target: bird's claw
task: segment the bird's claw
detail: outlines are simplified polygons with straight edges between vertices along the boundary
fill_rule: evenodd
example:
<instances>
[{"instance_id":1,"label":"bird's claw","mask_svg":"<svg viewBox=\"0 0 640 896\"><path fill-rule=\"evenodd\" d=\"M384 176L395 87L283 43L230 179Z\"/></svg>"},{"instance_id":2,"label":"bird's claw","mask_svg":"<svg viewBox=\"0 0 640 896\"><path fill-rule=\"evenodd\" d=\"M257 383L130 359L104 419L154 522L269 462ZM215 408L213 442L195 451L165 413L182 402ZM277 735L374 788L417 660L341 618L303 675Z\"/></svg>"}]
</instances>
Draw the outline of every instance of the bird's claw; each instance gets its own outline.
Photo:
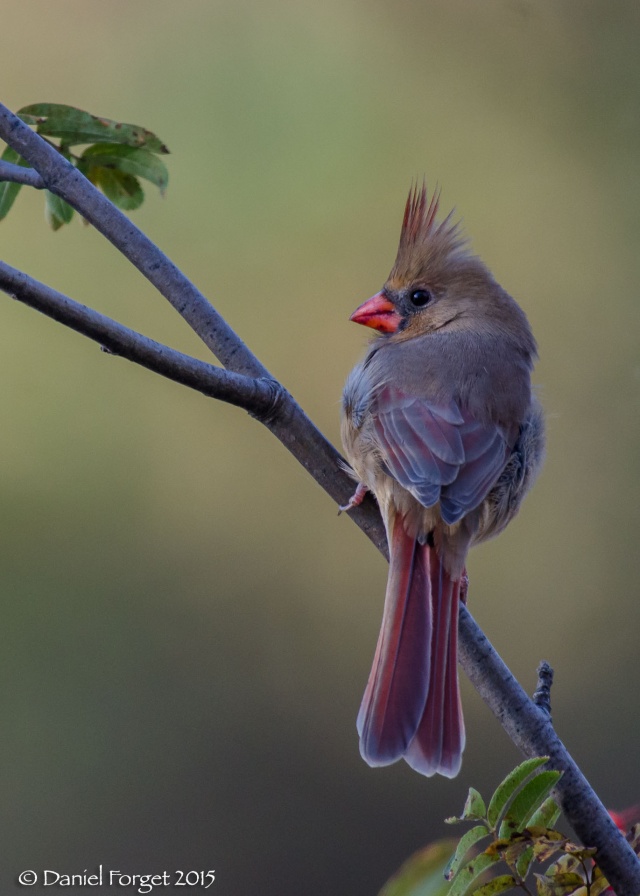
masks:
<instances>
[{"instance_id":1,"label":"bird's claw","mask_svg":"<svg viewBox=\"0 0 640 896\"><path fill-rule=\"evenodd\" d=\"M469 578L465 567L462 575L460 583L460 589L459 598L462 604L466 606L467 600L468 591L469 583Z\"/></svg>"},{"instance_id":2,"label":"bird's claw","mask_svg":"<svg viewBox=\"0 0 640 896\"><path fill-rule=\"evenodd\" d=\"M342 512L346 512L361 504L368 490L367 486L363 482L359 482L354 493L347 504L339 506L338 514L339 516Z\"/></svg>"}]
</instances>

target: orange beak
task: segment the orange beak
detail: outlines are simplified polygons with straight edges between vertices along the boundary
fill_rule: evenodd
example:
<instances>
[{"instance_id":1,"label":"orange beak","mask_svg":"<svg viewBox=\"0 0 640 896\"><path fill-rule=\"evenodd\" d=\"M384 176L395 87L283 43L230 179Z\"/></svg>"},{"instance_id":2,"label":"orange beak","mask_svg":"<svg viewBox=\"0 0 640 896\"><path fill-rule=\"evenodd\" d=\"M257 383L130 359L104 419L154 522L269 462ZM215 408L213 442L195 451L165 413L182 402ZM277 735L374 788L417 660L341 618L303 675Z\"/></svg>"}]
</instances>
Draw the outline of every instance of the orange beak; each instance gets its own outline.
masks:
<instances>
[{"instance_id":1,"label":"orange beak","mask_svg":"<svg viewBox=\"0 0 640 896\"><path fill-rule=\"evenodd\" d=\"M369 299L357 308L350 317L351 321L370 327L380 332L389 333L396 332L401 322L401 317L392 303L380 292Z\"/></svg>"}]
</instances>

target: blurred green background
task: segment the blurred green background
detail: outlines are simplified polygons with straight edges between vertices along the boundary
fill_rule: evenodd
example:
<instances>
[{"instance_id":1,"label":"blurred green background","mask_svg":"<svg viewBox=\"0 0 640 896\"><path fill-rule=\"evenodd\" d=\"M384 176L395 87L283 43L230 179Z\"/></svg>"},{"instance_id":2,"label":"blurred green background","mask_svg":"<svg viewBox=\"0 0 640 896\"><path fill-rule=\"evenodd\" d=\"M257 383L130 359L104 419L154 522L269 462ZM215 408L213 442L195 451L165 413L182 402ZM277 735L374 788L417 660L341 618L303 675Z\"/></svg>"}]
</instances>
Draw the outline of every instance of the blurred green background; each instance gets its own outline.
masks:
<instances>
[{"instance_id":1,"label":"blurred green background","mask_svg":"<svg viewBox=\"0 0 640 896\"><path fill-rule=\"evenodd\" d=\"M529 315L541 349L536 378L548 416L548 457L544 473L514 526L471 557L470 608L519 679L531 692L540 658L556 668L553 702L557 729L608 807L640 801L637 665L640 615L636 566L639 528L640 278L640 6L633 0L485 0L481 2L185 0L58 0L3 3L2 101L14 109L35 101L63 102L153 129L169 146L170 187L163 201L153 189L134 219L195 282L331 439L337 442L340 386L367 339L347 315L382 284L394 259L405 194L415 176L441 183L443 207L456 206L475 248ZM2 638L0 681L0 834L3 890L13 892L20 869L90 872L99 863L133 873L215 868L214 894L373 894L411 851L448 832L441 820L460 809L470 783L487 793L519 758L498 724L464 680L468 747L458 780L422 779L403 764L372 771L359 758L354 721L377 637L386 573L384 561L276 441L243 413L154 377L6 297L0 300L0 455ZM207 359L206 350L161 297L95 232L76 221L55 235L43 224L42 197L24 190L0 233L3 259L75 298L183 350Z\"/></svg>"}]
</instances>

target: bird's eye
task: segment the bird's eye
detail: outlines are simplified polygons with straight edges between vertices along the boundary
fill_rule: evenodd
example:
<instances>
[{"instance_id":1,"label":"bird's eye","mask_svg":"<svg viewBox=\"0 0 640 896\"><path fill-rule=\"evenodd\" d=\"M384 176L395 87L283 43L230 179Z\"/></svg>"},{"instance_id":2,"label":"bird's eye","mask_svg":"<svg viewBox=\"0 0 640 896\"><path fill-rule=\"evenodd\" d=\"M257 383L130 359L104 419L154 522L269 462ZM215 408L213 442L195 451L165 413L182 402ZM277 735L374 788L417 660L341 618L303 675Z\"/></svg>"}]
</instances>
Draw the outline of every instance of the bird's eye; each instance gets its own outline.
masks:
<instances>
[{"instance_id":1,"label":"bird's eye","mask_svg":"<svg viewBox=\"0 0 640 896\"><path fill-rule=\"evenodd\" d=\"M412 304L416 307L424 307L432 299L431 293L425 289L416 289L411 292L409 297Z\"/></svg>"}]
</instances>

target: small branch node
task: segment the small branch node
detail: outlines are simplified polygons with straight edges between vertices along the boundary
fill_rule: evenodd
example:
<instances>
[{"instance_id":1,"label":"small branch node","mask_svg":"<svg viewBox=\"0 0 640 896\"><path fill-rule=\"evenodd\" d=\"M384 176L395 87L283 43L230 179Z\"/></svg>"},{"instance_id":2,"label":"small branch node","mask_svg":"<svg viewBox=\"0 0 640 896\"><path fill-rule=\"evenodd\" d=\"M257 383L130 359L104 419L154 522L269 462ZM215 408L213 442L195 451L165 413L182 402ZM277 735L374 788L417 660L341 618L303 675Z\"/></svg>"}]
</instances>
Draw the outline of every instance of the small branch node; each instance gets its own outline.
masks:
<instances>
[{"instance_id":1,"label":"small branch node","mask_svg":"<svg viewBox=\"0 0 640 896\"><path fill-rule=\"evenodd\" d=\"M274 421L278 416L288 396L287 390L277 381L269 377L258 377L255 381L258 386L268 391L269 395L267 406L255 412L250 411L250 415L263 424L268 425Z\"/></svg>"},{"instance_id":2,"label":"small branch node","mask_svg":"<svg viewBox=\"0 0 640 896\"><path fill-rule=\"evenodd\" d=\"M551 688L553 683L554 673L553 669L548 662L542 661L537 669L538 679L536 689L533 695L533 702L551 718Z\"/></svg>"}]
</instances>

